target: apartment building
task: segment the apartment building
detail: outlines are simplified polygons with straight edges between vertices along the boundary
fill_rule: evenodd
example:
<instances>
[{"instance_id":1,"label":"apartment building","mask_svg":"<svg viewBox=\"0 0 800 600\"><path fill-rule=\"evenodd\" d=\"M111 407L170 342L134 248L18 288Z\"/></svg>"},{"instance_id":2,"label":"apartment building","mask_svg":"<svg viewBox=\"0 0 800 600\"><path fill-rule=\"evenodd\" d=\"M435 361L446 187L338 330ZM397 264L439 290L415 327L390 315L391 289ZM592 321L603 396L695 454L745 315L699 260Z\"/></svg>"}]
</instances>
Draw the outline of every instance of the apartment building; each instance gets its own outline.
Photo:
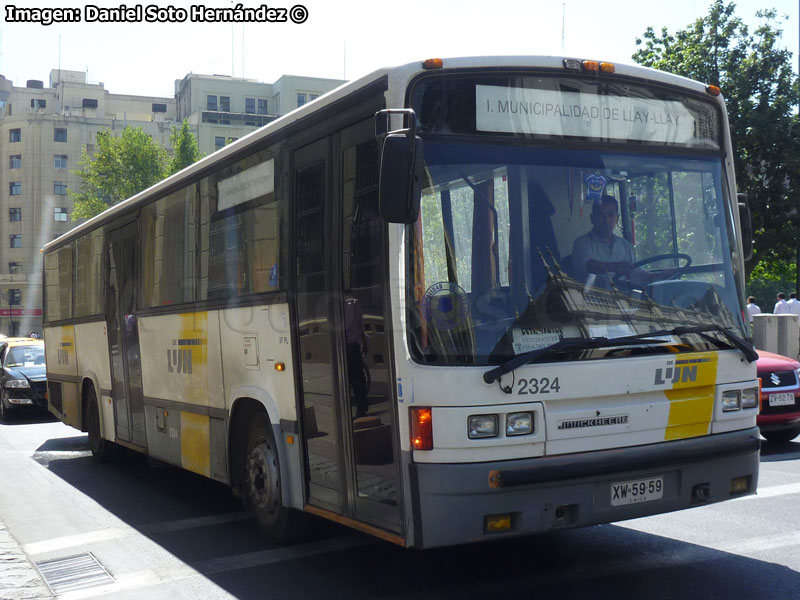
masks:
<instances>
[{"instance_id":1,"label":"apartment building","mask_svg":"<svg viewBox=\"0 0 800 600\"><path fill-rule=\"evenodd\" d=\"M187 74L183 79L175 81L175 93L178 121L186 119L196 133L200 152L205 155L220 149L226 144L313 100L343 84L345 80L319 78L285 75L272 84L254 80L218 75Z\"/></svg>"},{"instance_id":2,"label":"apartment building","mask_svg":"<svg viewBox=\"0 0 800 600\"><path fill-rule=\"evenodd\" d=\"M97 131L105 129L120 131L127 126L140 127L171 153L170 136L173 127L186 118L197 137L201 153L208 154L345 82L341 80L286 76L271 84L229 76L189 74L175 82L174 98L113 94L105 89L103 83L88 83L84 72L52 69L48 88L40 80L28 80L24 86L16 86L0 74L0 334L15 335L41 330L42 304L42 245L77 225L71 220L72 202L67 190L79 190L80 178L72 172L79 169L82 153L93 154Z\"/></svg>"}]
</instances>

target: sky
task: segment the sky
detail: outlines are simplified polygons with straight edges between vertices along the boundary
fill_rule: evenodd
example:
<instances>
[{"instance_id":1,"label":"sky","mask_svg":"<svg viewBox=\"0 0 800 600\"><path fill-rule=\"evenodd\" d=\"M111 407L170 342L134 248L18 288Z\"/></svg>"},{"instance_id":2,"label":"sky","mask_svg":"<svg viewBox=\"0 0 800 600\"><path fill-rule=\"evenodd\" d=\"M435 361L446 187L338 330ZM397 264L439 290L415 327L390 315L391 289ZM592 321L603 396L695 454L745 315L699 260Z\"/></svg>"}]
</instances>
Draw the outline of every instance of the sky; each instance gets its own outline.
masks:
<instances>
[{"instance_id":1,"label":"sky","mask_svg":"<svg viewBox=\"0 0 800 600\"><path fill-rule=\"evenodd\" d=\"M560 55L630 64L637 47L635 41L650 25L658 32L664 25L673 33L707 13L711 0L554 0L404 0L395 3L376 0L266 0L236 0L247 8L268 7L290 9L302 2L308 18L302 23L201 23L192 21L156 23L140 22L114 23L85 21L87 4L63 0L6 0L0 22L0 73L19 87L32 78L48 83L51 68L86 72L88 83L102 83L110 93L174 97L174 82L189 73L231 75L271 83L284 74L353 80L381 67L420 61L432 57L495 55ZM782 45L792 50L797 68L800 0L738 0L735 13L753 28L757 25L756 10L771 6L784 16ZM83 22L52 24L9 22L8 6L33 9L59 7L76 9ZM142 10L177 8L231 8L235 2L220 0L143 0ZM135 0L95 1L95 7L136 7Z\"/></svg>"}]
</instances>

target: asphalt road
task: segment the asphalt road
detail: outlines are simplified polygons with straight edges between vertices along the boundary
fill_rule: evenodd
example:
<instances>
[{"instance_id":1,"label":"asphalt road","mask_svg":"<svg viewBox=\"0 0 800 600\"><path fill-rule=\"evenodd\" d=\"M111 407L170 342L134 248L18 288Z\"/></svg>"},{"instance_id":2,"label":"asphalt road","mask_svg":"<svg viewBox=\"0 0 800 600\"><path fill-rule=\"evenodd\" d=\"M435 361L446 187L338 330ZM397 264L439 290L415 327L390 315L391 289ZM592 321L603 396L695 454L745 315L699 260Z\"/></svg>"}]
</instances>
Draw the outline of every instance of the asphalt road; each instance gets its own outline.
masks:
<instances>
[{"instance_id":1,"label":"asphalt road","mask_svg":"<svg viewBox=\"0 0 800 600\"><path fill-rule=\"evenodd\" d=\"M127 454L114 464L98 464L91 458L86 435L51 420L33 418L0 425L0 519L7 529L0 526L0 598L47 597L50 590L20 574L22 566L39 581L29 563L38 563L55 582L63 573L81 572L95 577L80 588L57 587L59 598L308 598L644 598L648 599L737 598L800 598L800 440L781 447L763 446L758 496L646 519L492 543L425 551L406 550L330 523L321 523L317 536L310 542L284 548L269 546L259 537L225 487L176 468L150 465L143 457ZM62 571L64 564L50 562L76 556L72 571Z\"/></svg>"}]
</instances>

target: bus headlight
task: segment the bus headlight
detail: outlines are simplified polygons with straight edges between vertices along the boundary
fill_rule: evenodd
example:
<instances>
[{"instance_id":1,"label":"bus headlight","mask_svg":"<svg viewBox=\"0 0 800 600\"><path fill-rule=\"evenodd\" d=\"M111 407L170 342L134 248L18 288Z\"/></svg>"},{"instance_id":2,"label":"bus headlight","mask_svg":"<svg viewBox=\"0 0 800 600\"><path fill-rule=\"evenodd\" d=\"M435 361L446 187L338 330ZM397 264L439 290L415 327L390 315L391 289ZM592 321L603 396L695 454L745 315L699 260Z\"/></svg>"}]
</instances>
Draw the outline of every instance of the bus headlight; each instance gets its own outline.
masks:
<instances>
[{"instance_id":1,"label":"bus headlight","mask_svg":"<svg viewBox=\"0 0 800 600\"><path fill-rule=\"evenodd\" d=\"M750 408L758 407L759 401L759 391L757 387L749 388L742 390L742 409Z\"/></svg>"},{"instance_id":2,"label":"bus headlight","mask_svg":"<svg viewBox=\"0 0 800 600\"><path fill-rule=\"evenodd\" d=\"M525 435L533 432L533 414L530 412L522 412L518 413L511 413L507 415L506 422L506 436L512 436Z\"/></svg>"},{"instance_id":3,"label":"bus headlight","mask_svg":"<svg viewBox=\"0 0 800 600\"><path fill-rule=\"evenodd\" d=\"M498 434L498 415L473 415L468 417L468 438L473 439L496 437Z\"/></svg>"},{"instance_id":4,"label":"bus headlight","mask_svg":"<svg viewBox=\"0 0 800 600\"><path fill-rule=\"evenodd\" d=\"M739 390L730 390L722 392L722 408L723 412L730 412L738 410L741 408L741 396Z\"/></svg>"}]
</instances>

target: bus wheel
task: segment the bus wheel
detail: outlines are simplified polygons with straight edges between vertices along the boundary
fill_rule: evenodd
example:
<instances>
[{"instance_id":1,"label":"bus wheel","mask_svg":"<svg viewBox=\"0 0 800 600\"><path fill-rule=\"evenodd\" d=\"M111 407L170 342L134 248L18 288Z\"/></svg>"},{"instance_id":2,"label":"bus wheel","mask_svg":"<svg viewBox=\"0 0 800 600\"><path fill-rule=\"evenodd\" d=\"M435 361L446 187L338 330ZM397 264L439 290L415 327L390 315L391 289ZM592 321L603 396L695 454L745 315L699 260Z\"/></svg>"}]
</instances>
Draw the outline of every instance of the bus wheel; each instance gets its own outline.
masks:
<instances>
[{"instance_id":1,"label":"bus wheel","mask_svg":"<svg viewBox=\"0 0 800 600\"><path fill-rule=\"evenodd\" d=\"M86 393L86 397L84 405L86 412L86 422L88 433L91 452L95 459L101 462L105 462L112 459L116 445L102 438L100 424L100 419L99 408L95 392L93 387L89 387Z\"/></svg>"},{"instance_id":2,"label":"bus wheel","mask_svg":"<svg viewBox=\"0 0 800 600\"><path fill-rule=\"evenodd\" d=\"M275 543L289 543L308 537L312 532L308 515L282 505L279 461L277 449L267 414L259 413L254 416L247 446L244 483L244 497L245 505L263 536Z\"/></svg>"}]
</instances>

